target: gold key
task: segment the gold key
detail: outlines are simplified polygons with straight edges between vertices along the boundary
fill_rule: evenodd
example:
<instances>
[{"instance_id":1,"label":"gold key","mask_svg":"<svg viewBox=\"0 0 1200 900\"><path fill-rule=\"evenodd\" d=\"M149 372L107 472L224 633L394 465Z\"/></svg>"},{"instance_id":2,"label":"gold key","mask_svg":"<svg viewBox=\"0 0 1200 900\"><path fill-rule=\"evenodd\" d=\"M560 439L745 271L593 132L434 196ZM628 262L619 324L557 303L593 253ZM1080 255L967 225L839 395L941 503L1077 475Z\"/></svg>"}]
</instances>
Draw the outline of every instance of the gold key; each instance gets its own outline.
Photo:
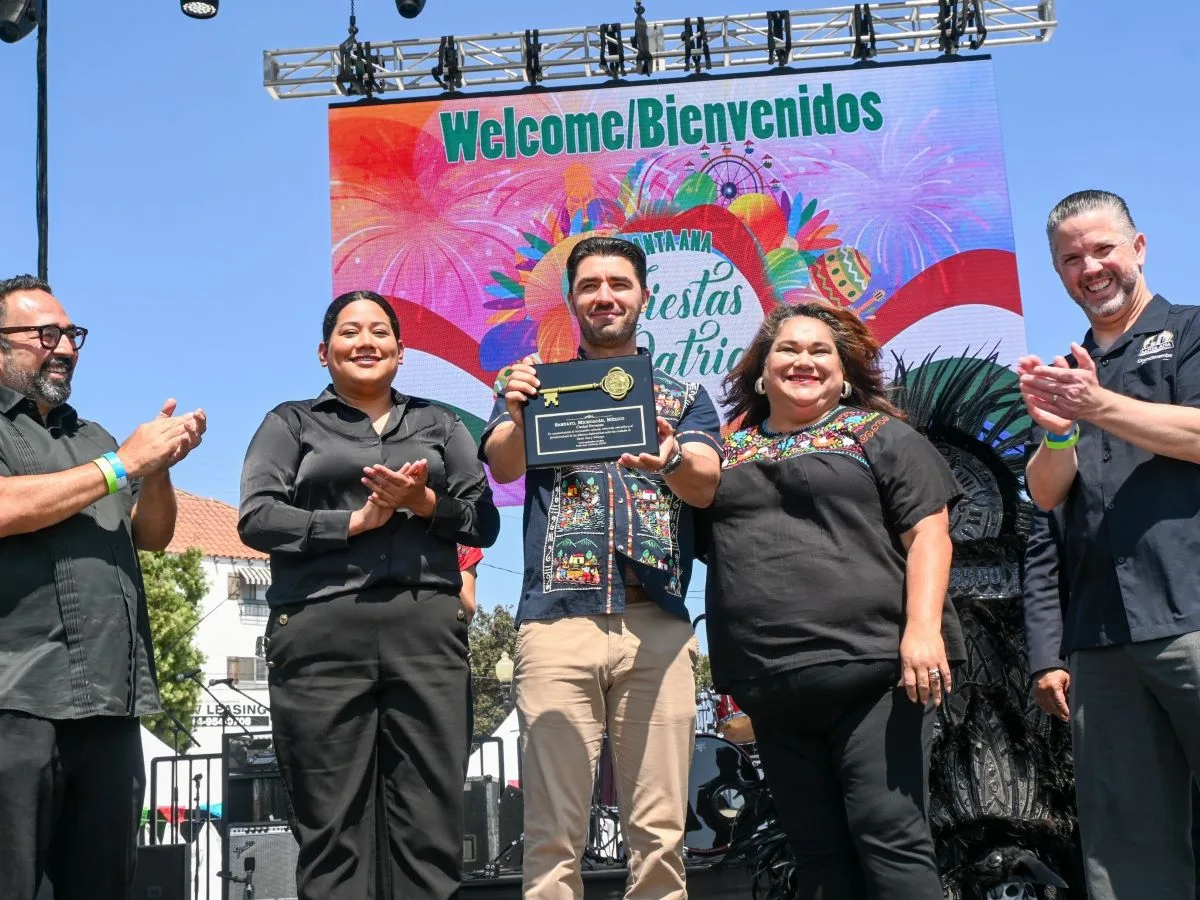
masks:
<instances>
[{"instance_id":1,"label":"gold key","mask_svg":"<svg viewBox=\"0 0 1200 900\"><path fill-rule=\"evenodd\" d=\"M559 406L559 393L566 393L593 390L600 387L600 383L591 383L589 384L582 384L543 389L541 393L545 406Z\"/></svg>"},{"instance_id":2,"label":"gold key","mask_svg":"<svg viewBox=\"0 0 1200 900\"><path fill-rule=\"evenodd\" d=\"M614 400L619 402L626 397L634 384L634 379L622 367L616 366L611 369L600 382L596 383L573 385L542 389L541 394L545 406L559 406L559 394L599 389L604 391Z\"/></svg>"}]
</instances>

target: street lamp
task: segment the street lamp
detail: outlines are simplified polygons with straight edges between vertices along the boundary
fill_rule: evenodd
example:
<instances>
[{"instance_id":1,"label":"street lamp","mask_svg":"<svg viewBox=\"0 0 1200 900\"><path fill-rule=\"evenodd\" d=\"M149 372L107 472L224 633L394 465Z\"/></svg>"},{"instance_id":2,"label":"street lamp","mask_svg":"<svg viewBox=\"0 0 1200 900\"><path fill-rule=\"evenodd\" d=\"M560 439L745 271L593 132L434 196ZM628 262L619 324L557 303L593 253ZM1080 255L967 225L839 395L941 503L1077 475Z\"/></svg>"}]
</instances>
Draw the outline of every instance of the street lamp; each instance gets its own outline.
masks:
<instances>
[{"instance_id":1,"label":"street lamp","mask_svg":"<svg viewBox=\"0 0 1200 900\"><path fill-rule=\"evenodd\" d=\"M0 40L9 43L14 43L32 32L39 22L39 5L37 0L0 0Z\"/></svg>"},{"instance_id":2,"label":"street lamp","mask_svg":"<svg viewBox=\"0 0 1200 900\"><path fill-rule=\"evenodd\" d=\"M501 657L496 664L494 670L497 680L503 684L509 684L513 681L514 673L514 663L506 651L502 651Z\"/></svg>"}]
</instances>

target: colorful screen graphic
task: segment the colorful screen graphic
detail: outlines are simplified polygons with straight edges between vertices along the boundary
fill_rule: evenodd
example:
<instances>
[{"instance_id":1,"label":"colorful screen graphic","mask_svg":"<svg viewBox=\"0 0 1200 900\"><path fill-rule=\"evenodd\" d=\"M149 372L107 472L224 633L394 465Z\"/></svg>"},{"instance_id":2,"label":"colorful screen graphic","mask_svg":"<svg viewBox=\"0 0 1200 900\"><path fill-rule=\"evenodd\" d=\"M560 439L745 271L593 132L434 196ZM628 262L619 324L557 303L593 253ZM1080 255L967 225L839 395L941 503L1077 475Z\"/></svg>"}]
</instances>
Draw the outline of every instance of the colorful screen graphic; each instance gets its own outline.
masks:
<instances>
[{"instance_id":1,"label":"colorful screen graphic","mask_svg":"<svg viewBox=\"0 0 1200 900\"><path fill-rule=\"evenodd\" d=\"M996 351L1007 366L1025 351L1017 272L991 62L978 58L957 62L816 71L669 83L632 81L620 86L335 107L330 114L334 294L368 288L389 297L399 311L407 353L400 388L454 406L477 434L493 404L492 387L497 370L531 352L549 363L574 356L578 333L566 303L565 262L573 245L590 234L618 234L640 243L648 255L650 299L638 336L658 365L682 378L701 381L719 403L722 379L737 362L767 311L779 303L819 299L850 308L867 320L888 351L914 364L931 352L950 357L970 348ZM498 493L501 503L518 502L512 486Z\"/></svg>"}]
</instances>

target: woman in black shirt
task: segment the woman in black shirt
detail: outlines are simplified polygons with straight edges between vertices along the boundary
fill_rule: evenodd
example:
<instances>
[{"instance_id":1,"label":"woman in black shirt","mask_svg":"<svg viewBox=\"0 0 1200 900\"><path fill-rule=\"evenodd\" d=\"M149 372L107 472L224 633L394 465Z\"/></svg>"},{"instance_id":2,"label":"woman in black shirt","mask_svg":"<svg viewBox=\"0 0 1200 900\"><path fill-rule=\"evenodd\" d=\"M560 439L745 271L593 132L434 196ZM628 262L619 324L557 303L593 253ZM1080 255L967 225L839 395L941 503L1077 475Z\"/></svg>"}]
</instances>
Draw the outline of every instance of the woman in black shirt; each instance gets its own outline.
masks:
<instances>
[{"instance_id":1,"label":"woman in black shirt","mask_svg":"<svg viewBox=\"0 0 1200 900\"><path fill-rule=\"evenodd\" d=\"M849 312L811 303L775 310L726 382L726 401L742 424L726 438L722 480L708 515L711 528L706 603L713 679L717 689L730 694L752 720L763 769L795 854L797 898L942 900L925 807L934 708L951 687L950 659L963 656L958 620L945 600L951 560L948 507L960 494L955 479L933 446L903 422L885 396L878 364L879 348L866 327Z\"/></svg>"},{"instance_id":2,"label":"woman in black shirt","mask_svg":"<svg viewBox=\"0 0 1200 900\"><path fill-rule=\"evenodd\" d=\"M301 900L361 900L365 897L446 898L456 895L461 878L462 800L470 736L470 698L466 619L458 596L461 586L456 543L488 547L498 535L499 518L471 436L455 414L428 401L400 394L391 387L404 353L395 312L378 294L362 291L337 297L326 313L318 355L333 383L315 400L286 402L269 412L249 446L242 477L239 533L246 544L271 555L267 662L275 745L299 846L296 887Z\"/></svg>"}]
</instances>

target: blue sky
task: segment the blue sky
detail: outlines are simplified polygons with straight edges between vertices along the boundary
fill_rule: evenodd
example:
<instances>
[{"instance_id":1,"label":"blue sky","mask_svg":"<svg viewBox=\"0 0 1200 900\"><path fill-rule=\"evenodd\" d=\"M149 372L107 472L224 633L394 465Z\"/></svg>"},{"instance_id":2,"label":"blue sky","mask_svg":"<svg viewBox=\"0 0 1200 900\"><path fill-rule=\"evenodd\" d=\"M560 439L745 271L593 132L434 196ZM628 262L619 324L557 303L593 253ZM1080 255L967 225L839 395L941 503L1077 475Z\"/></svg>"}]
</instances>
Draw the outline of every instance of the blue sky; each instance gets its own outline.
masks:
<instances>
[{"instance_id":1,"label":"blue sky","mask_svg":"<svg viewBox=\"0 0 1200 900\"><path fill-rule=\"evenodd\" d=\"M184 18L174 0L128 4L139 12L113 14L114 5L58 2L50 10L50 279L74 319L92 329L75 381L74 405L121 438L156 413L166 395L208 410L211 426L202 447L174 471L180 488L236 504L243 451L266 410L284 399L316 395L325 384L314 353L331 284L326 104L321 100L273 101L261 85L263 49L334 45L344 37L348 4L331 0L225 0L218 18L204 23ZM1183 0L1155 4L1153 17L1114 0L1058 0L1059 28L1049 44L994 48L995 70L1029 347L1044 356L1062 351L1083 333L1083 320L1050 269L1043 231L1044 215L1062 195L1087 186L1123 193L1148 241L1148 284L1176 302L1196 302L1187 286L1193 227L1185 215L1200 207L1196 175L1197 112L1189 106L1200 77L1200 58L1183 29L1171 31L1169 9L1186 10ZM37 269L34 211L35 35L16 45L1 45L0 277ZM535 0L509 4L431 0L418 20L401 20L391 0L358 0L359 37L372 40L559 27L632 18L631 3L573 4ZM481 576L482 603L516 603L519 584L520 510L505 508L503 533ZM648 19L759 11L735 0L646 0ZM695 614L703 607L695 582L689 604Z\"/></svg>"}]
</instances>

